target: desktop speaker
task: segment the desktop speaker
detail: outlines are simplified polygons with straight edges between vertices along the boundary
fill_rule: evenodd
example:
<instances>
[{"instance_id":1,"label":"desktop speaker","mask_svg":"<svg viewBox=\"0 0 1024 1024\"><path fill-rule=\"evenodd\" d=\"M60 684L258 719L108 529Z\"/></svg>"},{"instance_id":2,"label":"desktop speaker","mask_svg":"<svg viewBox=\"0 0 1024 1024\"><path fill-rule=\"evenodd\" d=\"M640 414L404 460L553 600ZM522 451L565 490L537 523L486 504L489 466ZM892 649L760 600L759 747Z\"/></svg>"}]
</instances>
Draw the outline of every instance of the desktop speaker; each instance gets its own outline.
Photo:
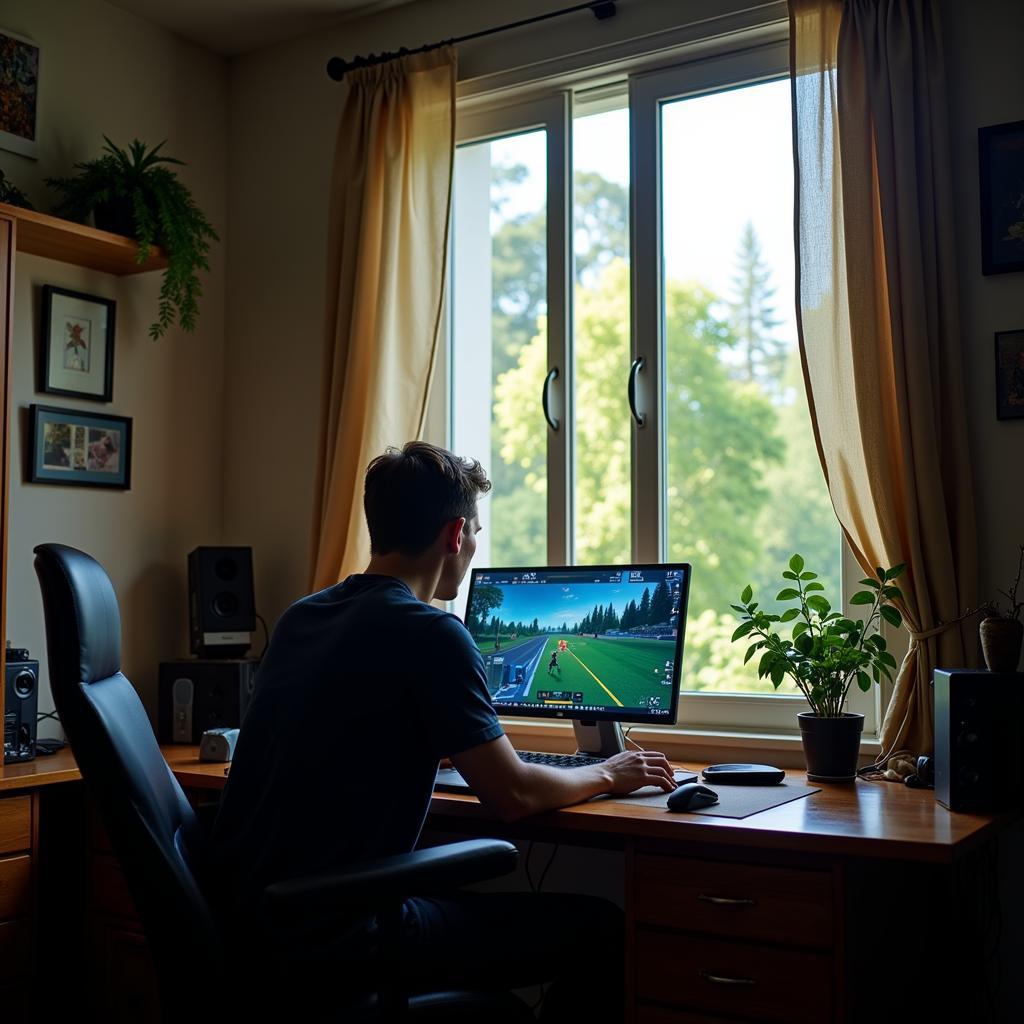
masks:
<instances>
[{"instance_id":1,"label":"desktop speaker","mask_svg":"<svg viewBox=\"0 0 1024 1024\"><path fill-rule=\"evenodd\" d=\"M200 657L242 658L251 645L251 634L255 628L255 611L253 585L252 548L247 547L198 547L188 555L190 646L192 653Z\"/></svg>"},{"instance_id":2,"label":"desktop speaker","mask_svg":"<svg viewBox=\"0 0 1024 1024\"><path fill-rule=\"evenodd\" d=\"M5 662L4 739L4 764L32 760L35 756L35 743L37 734L38 682L39 662L31 659L27 650L7 648Z\"/></svg>"},{"instance_id":3,"label":"desktop speaker","mask_svg":"<svg viewBox=\"0 0 1024 1024\"><path fill-rule=\"evenodd\" d=\"M239 728L247 711L254 691L256 673L259 663L256 659L233 660L223 659L168 661L160 664L158 688L158 737L161 743L199 744L204 733L214 728Z\"/></svg>"},{"instance_id":4,"label":"desktop speaker","mask_svg":"<svg viewBox=\"0 0 1024 1024\"><path fill-rule=\"evenodd\" d=\"M933 769L936 799L952 811L993 812L1019 806L1022 802L1021 742L1024 717L1024 674L938 669L934 674L935 745Z\"/></svg>"}]
</instances>

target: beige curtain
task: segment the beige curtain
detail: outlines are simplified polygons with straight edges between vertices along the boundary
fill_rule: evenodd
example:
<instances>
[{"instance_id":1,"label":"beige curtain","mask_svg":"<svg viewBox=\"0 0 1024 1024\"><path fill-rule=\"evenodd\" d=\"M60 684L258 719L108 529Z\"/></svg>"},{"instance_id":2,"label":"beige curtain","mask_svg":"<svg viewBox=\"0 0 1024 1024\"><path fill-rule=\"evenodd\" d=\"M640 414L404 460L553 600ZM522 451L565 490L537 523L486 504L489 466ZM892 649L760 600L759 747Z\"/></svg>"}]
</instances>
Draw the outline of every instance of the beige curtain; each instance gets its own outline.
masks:
<instances>
[{"instance_id":1,"label":"beige curtain","mask_svg":"<svg viewBox=\"0 0 1024 1024\"><path fill-rule=\"evenodd\" d=\"M456 65L455 50L445 48L349 73L336 144L328 238L327 335L324 377L321 459L314 510L312 587L318 590L365 568L370 548L361 505L363 477L367 463L389 445L399 445L421 435L441 325L453 167Z\"/></svg>"},{"instance_id":2,"label":"beige curtain","mask_svg":"<svg viewBox=\"0 0 1024 1024\"><path fill-rule=\"evenodd\" d=\"M905 562L903 615L912 640L882 726L883 752L904 748L919 754L933 749L933 719L930 680L933 668L976 665L975 623L953 621L976 601L976 542L961 363L949 150L941 41L936 10L928 0L790 0L791 59L797 199L798 318L805 376L821 459L837 516L863 569Z\"/></svg>"}]
</instances>

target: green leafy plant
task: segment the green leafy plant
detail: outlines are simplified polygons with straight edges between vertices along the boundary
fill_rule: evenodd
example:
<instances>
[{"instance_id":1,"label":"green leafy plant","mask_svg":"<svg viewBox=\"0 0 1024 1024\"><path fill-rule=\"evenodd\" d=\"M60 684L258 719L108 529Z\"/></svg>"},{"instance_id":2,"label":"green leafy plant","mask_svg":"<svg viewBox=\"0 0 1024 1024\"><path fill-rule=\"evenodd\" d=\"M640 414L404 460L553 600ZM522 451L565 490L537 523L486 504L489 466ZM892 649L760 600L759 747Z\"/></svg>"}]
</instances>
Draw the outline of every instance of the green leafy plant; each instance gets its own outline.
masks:
<instances>
[{"instance_id":1,"label":"green leafy plant","mask_svg":"<svg viewBox=\"0 0 1024 1024\"><path fill-rule=\"evenodd\" d=\"M34 208L31 202L23 191L6 178L4 172L0 169L0 202L26 209L33 210Z\"/></svg>"},{"instance_id":2,"label":"green leafy plant","mask_svg":"<svg viewBox=\"0 0 1024 1024\"><path fill-rule=\"evenodd\" d=\"M183 331L195 330L201 286L199 270L209 270L208 255L211 243L220 239L193 199L190 191L167 165L183 165L182 161L159 154L164 142L150 149L137 138L124 150L105 137L104 156L73 165L79 173L71 177L47 179L47 184L64 195L54 212L59 216L84 222L91 212L116 216L119 210L128 214L125 230L132 229L139 246L138 263L146 262L154 245L164 249L168 262L161 285L157 318L148 331L154 340L160 338L176 319Z\"/></svg>"},{"instance_id":3,"label":"green leafy plant","mask_svg":"<svg viewBox=\"0 0 1024 1024\"><path fill-rule=\"evenodd\" d=\"M759 678L769 677L776 690L788 675L804 695L816 716L841 718L850 687L855 682L865 692L884 675L888 680L897 665L878 629L882 619L898 628L902 623L900 612L888 602L903 598L900 589L892 583L906 568L901 564L888 569L876 568L876 576L859 581L866 588L852 595L851 604L867 609L867 618L854 620L837 611L821 592L824 588L814 572L805 570L804 559L795 553L782 575L788 584L775 596L778 602L795 604L778 615L760 610L749 585L743 590L739 604L732 606L742 620L732 636L733 642L749 637L757 637L745 653L744 664L761 651L758 672ZM791 637L784 640L774 628L793 622Z\"/></svg>"}]
</instances>

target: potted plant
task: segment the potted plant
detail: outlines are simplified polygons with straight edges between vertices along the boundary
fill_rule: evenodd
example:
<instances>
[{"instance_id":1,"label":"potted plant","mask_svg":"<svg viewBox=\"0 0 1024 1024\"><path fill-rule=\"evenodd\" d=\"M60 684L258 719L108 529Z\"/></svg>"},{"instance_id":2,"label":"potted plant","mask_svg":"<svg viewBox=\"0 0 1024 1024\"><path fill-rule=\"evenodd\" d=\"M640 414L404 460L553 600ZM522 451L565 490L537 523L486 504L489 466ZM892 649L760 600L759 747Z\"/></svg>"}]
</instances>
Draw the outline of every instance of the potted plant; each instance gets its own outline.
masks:
<instances>
[{"instance_id":1,"label":"potted plant","mask_svg":"<svg viewBox=\"0 0 1024 1024\"><path fill-rule=\"evenodd\" d=\"M161 285L157 318L148 331L153 339L159 339L176 319L182 330L194 331L201 292L199 270L209 270L208 257L211 241L219 240L216 232L194 201L189 190L166 164L182 165L182 161L159 154L164 142L150 149L136 138L125 151L105 136L105 152L100 158L75 164L76 176L47 179L47 184L64 194L54 213L83 223L91 212L98 227L134 238L139 244L138 263L144 263L154 245L164 249L168 262Z\"/></svg>"},{"instance_id":2,"label":"potted plant","mask_svg":"<svg viewBox=\"0 0 1024 1024\"><path fill-rule=\"evenodd\" d=\"M35 209L25 193L6 177L3 171L0 169L0 202L30 210Z\"/></svg>"},{"instance_id":3,"label":"potted plant","mask_svg":"<svg viewBox=\"0 0 1024 1024\"><path fill-rule=\"evenodd\" d=\"M1021 545L1016 577L1008 590L997 591L1009 601L1009 608L1004 611L997 601L986 605L987 616L982 620L979 629L985 663L989 670L996 672L1015 672L1019 664L1024 633L1024 622L1021 617L1024 606L1024 598L1018 601L1018 591L1024 566L1024 545Z\"/></svg>"},{"instance_id":4,"label":"potted plant","mask_svg":"<svg viewBox=\"0 0 1024 1024\"><path fill-rule=\"evenodd\" d=\"M795 553L782 575L787 582L775 600L792 606L778 614L761 611L749 585L743 590L739 604L732 606L742 619L731 639L756 638L746 651L744 664L760 652L757 676L770 678L776 690L787 676L793 680L812 710L798 714L809 779L816 781L850 781L855 778L864 715L844 711L849 690L855 681L865 693L884 676L891 681L891 670L898 667L878 629L882 619L899 628L902 621L900 613L890 602L903 596L893 581L904 571L905 565L877 569L875 577L860 580L865 588L852 595L851 604L866 608L866 618L853 620L836 611L823 594L824 588L814 572L805 569L804 558ZM785 640L775 629L792 622L791 636Z\"/></svg>"}]
</instances>

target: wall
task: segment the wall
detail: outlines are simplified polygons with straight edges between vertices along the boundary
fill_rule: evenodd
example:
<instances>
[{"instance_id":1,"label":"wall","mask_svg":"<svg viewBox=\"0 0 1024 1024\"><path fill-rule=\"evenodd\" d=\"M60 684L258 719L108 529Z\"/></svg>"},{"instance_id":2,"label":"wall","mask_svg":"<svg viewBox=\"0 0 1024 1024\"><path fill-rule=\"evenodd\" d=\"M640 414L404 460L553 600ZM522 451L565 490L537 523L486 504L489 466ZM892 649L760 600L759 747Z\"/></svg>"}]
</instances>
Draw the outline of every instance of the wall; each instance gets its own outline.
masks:
<instances>
[{"instance_id":1,"label":"wall","mask_svg":"<svg viewBox=\"0 0 1024 1024\"><path fill-rule=\"evenodd\" d=\"M13 434L7 637L45 662L42 610L32 563L33 545L56 540L88 550L108 569L121 601L124 630L124 668L153 712L158 660L187 653L185 557L192 546L220 541L222 504L222 410L226 243L213 252L212 271L205 279L198 330L191 336L175 330L156 343L147 338L160 284L160 273L120 278L30 256L17 257L11 402L17 416ZM0 167L44 211L53 204L42 179L69 173L73 162L98 155L104 133L123 145L136 136L152 144L167 138L167 152L189 164L179 172L221 235L226 240L226 178L227 62L99 0L4 0L3 27L34 39L42 47L38 161L0 151ZM30 402L127 415L134 418L132 490L126 492L27 484L22 464ZM36 392L40 288L45 282L114 299L118 302L113 402L106 406ZM40 709L53 707L45 680Z\"/></svg>"},{"instance_id":2,"label":"wall","mask_svg":"<svg viewBox=\"0 0 1024 1024\"><path fill-rule=\"evenodd\" d=\"M230 91L229 226L233 249L228 278L228 317L225 446L225 543L253 543L258 603L270 623L308 588L324 338L324 256L328 186L343 86L329 81L324 70L330 56L375 52L466 33L562 6L551 0L522 0L499 8L466 0L431 0L388 11L233 60ZM469 92L505 79L509 73L571 50L602 52L681 24L677 0L624 0L615 19L602 23L586 14L460 47L460 92ZM757 5L701 0L686 4L686 21L693 25L714 18L728 19L731 11ZM778 18L783 6L764 3Z\"/></svg>"}]
</instances>

